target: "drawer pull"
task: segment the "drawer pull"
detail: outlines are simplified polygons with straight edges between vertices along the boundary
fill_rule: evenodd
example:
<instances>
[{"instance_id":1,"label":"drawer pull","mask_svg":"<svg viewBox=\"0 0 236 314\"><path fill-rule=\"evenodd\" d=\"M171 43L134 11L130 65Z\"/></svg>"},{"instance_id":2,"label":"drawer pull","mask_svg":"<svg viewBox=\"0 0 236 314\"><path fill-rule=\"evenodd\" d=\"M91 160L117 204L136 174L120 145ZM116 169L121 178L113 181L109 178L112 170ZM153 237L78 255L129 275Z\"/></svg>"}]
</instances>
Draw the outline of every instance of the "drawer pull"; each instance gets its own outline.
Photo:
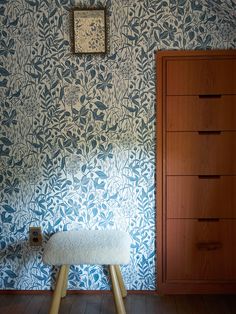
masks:
<instances>
[{"instance_id":1,"label":"drawer pull","mask_svg":"<svg viewBox=\"0 0 236 314\"><path fill-rule=\"evenodd\" d=\"M198 134L201 135L220 135L221 133L221 131L198 131Z\"/></svg>"},{"instance_id":2,"label":"drawer pull","mask_svg":"<svg viewBox=\"0 0 236 314\"><path fill-rule=\"evenodd\" d=\"M198 96L200 97L198 98L202 98L200 99L205 98L209 98L207 99L212 98L221 98L222 95L218 94L203 94Z\"/></svg>"},{"instance_id":3,"label":"drawer pull","mask_svg":"<svg viewBox=\"0 0 236 314\"><path fill-rule=\"evenodd\" d=\"M196 245L199 250L206 250L208 251L217 250L221 248L222 248L223 244L222 246L222 243L218 242L200 242L196 244Z\"/></svg>"},{"instance_id":4,"label":"drawer pull","mask_svg":"<svg viewBox=\"0 0 236 314\"><path fill-rule=\"evenodd\" d=\"M222 177L219 175L198 175L198 178L201 179L219 179Z\"/></svg>"},{"instance_id":5,"label":"drawer pull","mask_svg":"<svg viewBox=\"0 0 236 314\"><path fill-rule=\"evenodd\" d=\"M198 218L198 221L201 222L219 222L219 218Z\"/></svg>"}]
</instances>

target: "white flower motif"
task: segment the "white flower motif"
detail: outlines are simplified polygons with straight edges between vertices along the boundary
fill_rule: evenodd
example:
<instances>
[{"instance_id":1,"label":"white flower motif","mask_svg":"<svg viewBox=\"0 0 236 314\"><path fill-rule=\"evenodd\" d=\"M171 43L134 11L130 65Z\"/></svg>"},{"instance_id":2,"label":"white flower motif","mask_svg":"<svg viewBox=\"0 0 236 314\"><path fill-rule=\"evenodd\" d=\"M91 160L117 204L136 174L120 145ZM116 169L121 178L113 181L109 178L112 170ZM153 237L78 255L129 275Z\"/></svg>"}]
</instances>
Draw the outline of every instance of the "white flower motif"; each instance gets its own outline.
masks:
<instances>
[{"instance_id":1,"label":"white flower motif","mask_svg":"<svg viewBox=\"0 0 236 314\"><path fill-rule=\"evenodd\" d=\"M82 161L81 156L75 155L71 155L67 160L67 172L70 174L75 174L79 172L81 165Z\"/></svg>"},{"instance_id":2,"label":"white flower motif","mask_svg":"<svg viewBox=\"0 0 236 314\"><path fill-rule=\"evenodd\" d=\"M32 167L27 167L24 172L25 182L26 180L28 184L32 184L32 185L36 184L41 180L42 176L42 175L39 168L34 166L30 166Z\"/></svg>"},{"instance_id":3,"label":"white flower motif","mask_svg":"<svg viewBox=\"0 0 236 314\"><path fill-rule=\"evenodd\" d=\"M15 161L19 161L23 158L28 154L29 154L29 150L27 146L27 145L19 143L15 146L14 147L13 154Z\"/></svg>"},{"instance_id":4,"label":"white flower motif","mask_svg":"<svg viewBox=\"0 0 236 314\"><path fill-rule=\"evenodd\" d=\"M39 105L36 99L34 98L26 98L28 99L24 99L20 108L23 114L29 117L37 114L39 110Z\"/></svg>"},{"instance_id":5,"label":"white flower motif","mask_svg":"<svg viewBox=\"0 0 236 314\"><path fill-rule=\"evenodd\" d=\"M38 38L37 37L37 33L36 35L35 28L33 27L22 28L19 38L20 36L20 41L24 43L24 44L28 46L31 45L36 42Z\"/></svg>"},{"instance_id":6,"label":"white flower motif","mask_svg":"<svg viewBox=\"0 0 236 314\"><path fill-rule=\"evenodd\" d=\"M74 86L72 87L67 89L65 93L65 98L64 100L66 105L71 106L76 106L78 104L79 100L79 91L78 87Z\"/></svg>"},{"instance_id":7,"label":"white flower motif","mask_svg":"<svg viewBox=\"0 0 236 314\"><path fill-rule=\"evenodd\" d=\"M219 32L221 35L222 39L227 41L228 40L231 38L233 38L235 34L235 30L233 26L234 25L230 25L232 24L225 22L227 23L222 23L222 25L218 28L220 28Z\"/></svg>"},{"instance_id":8,"label":"white flower motif","mask_svg":"<svg viewBox=\"0 0 236 314\"><path fill-rule=\"evenodd\" d=\"M118 70L123 78L125 79L129 79L133 77L134 76L136 72L135 63L134 64L133 60L122 60L124 61L119 64L119 68Z\"/></svg>"}]
</instances>

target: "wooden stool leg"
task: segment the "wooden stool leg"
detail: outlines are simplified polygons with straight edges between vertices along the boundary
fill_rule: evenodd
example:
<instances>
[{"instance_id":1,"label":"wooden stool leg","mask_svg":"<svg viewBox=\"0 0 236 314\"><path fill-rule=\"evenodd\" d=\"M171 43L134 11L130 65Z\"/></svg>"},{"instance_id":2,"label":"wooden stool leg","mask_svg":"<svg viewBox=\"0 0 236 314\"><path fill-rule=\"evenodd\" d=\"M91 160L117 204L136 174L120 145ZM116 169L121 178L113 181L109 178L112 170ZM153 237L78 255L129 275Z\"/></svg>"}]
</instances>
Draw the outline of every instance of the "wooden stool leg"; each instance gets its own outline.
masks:
<instances>
[{"instance_id":1,"label":"wooden stool leg","mask_svg":"<svg viewBox=\"0 0 236 314\"><path fill-rule=\"evenodd\" d=\"M118 265L114 265L116 273L120 288L122 296L124 299L127 295L127 292L125 287L122 275L120 270L120 266Z\"/></svg>"},{"instance_id":2,"label":"wooden stool leg","mask_svg":"<svg viewBox=\"0 0 236 314\"><path fill-rule=\"evenodd\" d=\"M61 298L65 297L67 292L68 279L69 267L71 266L67 265L66 266L64 277L63 285L62 287Z\"/></svg>"},{"instance_id":3,"label":"wooden stool leg","mask_svg":"<svg viewBox=\"0 0 236 314\"><path fill-rule=\"evenodd\" d=\"M60 303L62 291L65 275L66 269L66 265L62 265L58 276L55 289L53 295L53 297L50 309L49 314L58 314L59 309L60 305Z\"/></svg>"},{"instance_id":4,"label":"wooden stool leg","mask_svg":"<svg viewBox=\"0 0 236 314\"><path fill-rule=\"evenodd\" d=\"M118 279L116 273L116 271L114 265L109 265L109 269L112 283L112 290L114 298L116 309L117 314L126 314L126 313L122 297L120 288Z\"/></svg>"}]
</instances>

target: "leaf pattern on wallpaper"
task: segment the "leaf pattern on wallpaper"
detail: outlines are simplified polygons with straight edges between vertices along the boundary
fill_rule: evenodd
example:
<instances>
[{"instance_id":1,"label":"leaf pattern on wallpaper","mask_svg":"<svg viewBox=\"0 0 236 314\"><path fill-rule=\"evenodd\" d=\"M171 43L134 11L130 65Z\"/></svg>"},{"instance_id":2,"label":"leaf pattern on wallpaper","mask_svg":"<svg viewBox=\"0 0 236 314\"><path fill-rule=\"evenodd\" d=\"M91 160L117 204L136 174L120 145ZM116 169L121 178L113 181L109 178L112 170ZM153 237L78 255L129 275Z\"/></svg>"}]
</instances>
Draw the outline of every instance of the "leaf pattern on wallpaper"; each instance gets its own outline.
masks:
<instances>
[{"instance_id":1,"label":"leaf pattern on wallpaper","mask_svg":"<svg viewBox=\"0 0 236 314\"><path fill-rule=\"evenodd\" d=\"M128 289L155 289L157 285L155 269L155 220L156 216L154 175L155 169L155 85L156 79L154 57L158 49L196 49L235 48L235 13L236 5L234 0L199 1L195 0L126 0L102 1L88 0L73 2L69 0L42 1L36 0L0 0L0 93L1 97L0 172L1 204L0 223L0 289L49 289L54 283L57 270L42 263L42 249L32 250L28 244L28 230L30 225L42 225L45 242L52 233L59 230L116 228L128 231L132 237L131 254L131 264L121 267ZM107 3L110 28L110 53L105 56L73 56L70 51L70 33L69 10L73 5L90 6L103 5ZM107 270L100 266L84 266L71 266L68 286L73 289L108 289Z\"/></svg>"}]
</instances>

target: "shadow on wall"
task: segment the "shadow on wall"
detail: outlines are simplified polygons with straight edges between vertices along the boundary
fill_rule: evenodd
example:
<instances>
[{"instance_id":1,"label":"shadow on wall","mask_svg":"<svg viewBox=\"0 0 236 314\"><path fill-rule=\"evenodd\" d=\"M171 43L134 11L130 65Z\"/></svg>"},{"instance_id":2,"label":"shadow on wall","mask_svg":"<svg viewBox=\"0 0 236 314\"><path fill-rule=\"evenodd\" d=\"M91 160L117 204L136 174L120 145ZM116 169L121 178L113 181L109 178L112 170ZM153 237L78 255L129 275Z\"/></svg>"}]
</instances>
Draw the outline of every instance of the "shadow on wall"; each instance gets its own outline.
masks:
<instances>
[{"instance_id":1,"label":"shadow on wall","mask_svg":"<svg viewBox=\"0 0 236 314\"><path fill-rule=\"evenodd\" d=\"M5 287L6 290L15 290L17 286L19 290L44 290L45 286L54 289L59 267L57 266L51 266L47 265L42 262L43 245L38 247L29 245L29 241L20 241L7 245L2 245L0 253L1 264L0 271L1 275L0 284ZM93 266L83 265L79 266L71 265L68 280L68 285L69 289L87 289L92 283L98 289L99 285L110 286L110 281L108 268L106 266L98 265ZM44 235L44 244L48 239L50 235ZM32 276L34 279L34 284L32 289ZM21 282L24 282L24 287L21 287Z\"/></svg>"},{"instance_id":2,"label":"shadow on wall","mask_svg":"<svg viewBox=\"0 0 236 314\"><path fill-rule=\"evenodd\" d=\"M34 277L36 282L35 287L36 290L43 288L43 285L50 282L48 267L42 265L40 256L41 256L43 250L42 246L38 247L30 247L28 241L15 241L7 245L2 242L1 243L0 260L1 258L1 274L0 285L6 289L14 289L18 286L18 289L22 289L21 284L23 280L24 284L24 290L31 289L32 283L32 276Z\"/></svg>"}]
</instances>

